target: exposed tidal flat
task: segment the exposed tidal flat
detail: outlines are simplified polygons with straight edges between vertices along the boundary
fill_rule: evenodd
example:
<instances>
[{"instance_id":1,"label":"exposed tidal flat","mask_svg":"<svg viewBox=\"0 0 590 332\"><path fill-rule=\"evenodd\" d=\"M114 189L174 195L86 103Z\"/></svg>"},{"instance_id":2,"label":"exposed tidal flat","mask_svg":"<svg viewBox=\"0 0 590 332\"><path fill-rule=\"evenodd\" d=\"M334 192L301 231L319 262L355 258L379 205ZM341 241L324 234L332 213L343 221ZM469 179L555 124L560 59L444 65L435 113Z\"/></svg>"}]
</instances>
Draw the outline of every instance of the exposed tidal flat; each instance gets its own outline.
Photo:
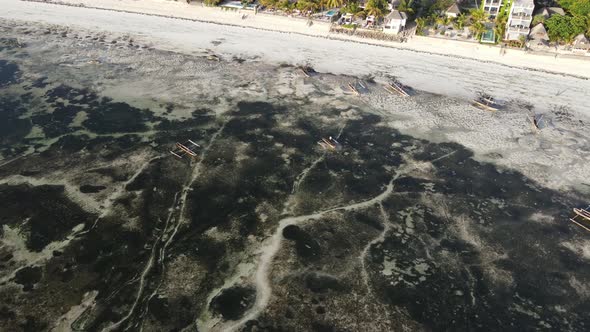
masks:
<instances>
[{"instance_id":1,"label":"exposed tidal flat","mask_svg":"<svg viewBox=\"0 0 590 332\"><path fill-rule=\"evenodd\" d=\"M214 37L211 46L187 54L161 50L158 44L136 35L0 20L0 202L0 326L10 331L224 330L265 331L512 330L548 329L585 332L589 323L590 244L588 236L566 221L572 207L588 203L589 145L584 91L586 79L529 71L533 88L552 81L551 89L531 91L531 101L518 91L528 87L506 82L500 112L488 113L471 108L468 95L431 93L427 86L446 82L414 83L415 93L409 99L388 94L379 84L389 79L381 73L362 77L369 91L358 98L342 88L358 78L322 72L307 79L289 62L279 65L257 56L214 49L233 40ZM201 144L196 161L177 160L167 151L177 142L189 139ZM344 149L336 152L324 152L315 142L328 135L337 136ZM535 134L526 118L530 111L543 113L547 126ZM405 77L392 70L386 74Z\"/></svg>"}]
</instances>

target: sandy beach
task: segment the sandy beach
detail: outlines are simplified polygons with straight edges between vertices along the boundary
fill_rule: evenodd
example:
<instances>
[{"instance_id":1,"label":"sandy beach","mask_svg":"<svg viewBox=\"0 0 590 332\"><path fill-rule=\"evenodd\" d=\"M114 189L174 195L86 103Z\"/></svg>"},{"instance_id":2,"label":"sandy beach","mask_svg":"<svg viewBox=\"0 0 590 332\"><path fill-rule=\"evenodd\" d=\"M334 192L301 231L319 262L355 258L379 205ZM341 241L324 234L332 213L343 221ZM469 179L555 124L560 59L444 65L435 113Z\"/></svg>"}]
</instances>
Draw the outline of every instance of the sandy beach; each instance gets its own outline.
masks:
<instances>
[{"instance_id":1,"label":"sandy beach","mask_svg":"<svg viewBox=\"0 0 590 332\"><path fill-rule=\"evenodd\" d=\"M590 59L582 57L565 57L561 56L528 54L521 50L510 49L504 54L500 55L500 48L496 47L468 42L454 41L418 36L414 36L406 43L388 42L342 35L329 32L330 23L314 21L313 25L309 26L306 19L298 17L275 16L268 14L256 14L250 10L227 11L217 7L207 7L199 3L187 4L181 1L159 0L125 0L121 1L113 0L92 1L88 0L65 0L58 3L77 5L82 5L86 7L172 17L264 30L350 41L410 50L428 53L475 59L485 62L492 61L504 65L572 75L590 78ZM18 17L18 8L38 9L45 8L43 4L22 4L16 5L15 0L4 0L5 6L8 10L4 13L5 17ZM76 24L75 20L68 22L67 16L61 16L62 23ZM93 19L83 23L92 24Z\"/></svg>"}]
</instances>

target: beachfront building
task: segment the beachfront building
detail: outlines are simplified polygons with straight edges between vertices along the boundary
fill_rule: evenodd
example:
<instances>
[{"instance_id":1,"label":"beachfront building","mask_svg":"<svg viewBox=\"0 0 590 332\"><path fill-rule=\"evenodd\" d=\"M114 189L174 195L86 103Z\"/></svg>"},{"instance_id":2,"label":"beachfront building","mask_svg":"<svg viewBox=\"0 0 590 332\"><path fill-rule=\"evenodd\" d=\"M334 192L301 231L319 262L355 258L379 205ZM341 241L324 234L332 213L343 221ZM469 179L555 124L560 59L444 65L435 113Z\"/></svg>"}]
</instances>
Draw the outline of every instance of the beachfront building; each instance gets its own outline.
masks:
<instances>
[{"instance_id":1,"label":"beachfront building","mask_svg":"<svg viewBox=\"0 0 590 332\"><path fill-rule=\"evenodd\" d=\"M486 13L491 17L489 18L495 18L498 14L502 5L502 0L483 0L483 8Z\"/></svg>"},{"instance_id":2,"label":"beachfront building","mask_svg":"<svg viewBox=\"0 0 590 332\"><path fill-rule=\"evenodd\" d=\"M460 8L459 8L457 3L453 3L445 12L446 17L455 18L461 13Z\"/></svg>"},{"instance_id":3,"label":"beachfront building","mask_svg":"<svg viewBox=\"0 0 590 332\"><path fill-rule=\"evenodd\" d=\"M545 51L549 49L549 35L547 34L547 30L543 24L544 23L539 23L534 26L529 34L528 42L526 43L527 47L536 51Z\"/></svg>"},{"instance_id":4,"label":"beachfront building","mask_svg":"<svg viewBox=\"0 0 590 332\"><path fill-rule=\"evenodd\" d=\"M528 47L534 50L547 50L549 47L549 37L547 32L542 22L537 24L531 30L528 38L527 47Z\"/></svg>"},{"instance_id":5,"label":"beachfront building","mask_svg":"<svg viewBox=\"0 0 590 332\"><path fill-rule=\"evenodd\" d=\"M564 12L563 8L557 7L542 7L540 8L534 12L533 16L541 15L542 16L546 19L552 16L553 15L559 15L564 16L565 14L565 10Z\"/></svg>"},{"instance_id":6,"label":"beachfront building","mask_svg":"<svg viewBox=\"0 0 590 332\"><path fill-rule=\"evenodd\" d=\"M407 15L405 12L401 12L397 10L393 10L392 12L385 17L385 22L383 32L393 34L397 34L405 28L406 23L407 19Z\"/></svg>"},{"instance_id":7,"label":"beachfront building","mask_svg":"<svg viewBox=\"0 0 590 332\"><path fill-rule=\"evenodd\" d=\"M510 9L507 24L504 40L520 40L522 36L527 37L530 32L530 26L533 19L533 13L535 5L533 0L514 0Z\"/></svg>"},{"instance_id":8,"label":"beachfront building","mask_svg":"<svg viewBox=\"0 0 590 332\"><path fill-rule=\"evenodd\" d=\"M588 55L590 51L590 42L588 38L582 33L575 37L573 43L572 51L575 53Z\"/></svg>"}]
</instances>

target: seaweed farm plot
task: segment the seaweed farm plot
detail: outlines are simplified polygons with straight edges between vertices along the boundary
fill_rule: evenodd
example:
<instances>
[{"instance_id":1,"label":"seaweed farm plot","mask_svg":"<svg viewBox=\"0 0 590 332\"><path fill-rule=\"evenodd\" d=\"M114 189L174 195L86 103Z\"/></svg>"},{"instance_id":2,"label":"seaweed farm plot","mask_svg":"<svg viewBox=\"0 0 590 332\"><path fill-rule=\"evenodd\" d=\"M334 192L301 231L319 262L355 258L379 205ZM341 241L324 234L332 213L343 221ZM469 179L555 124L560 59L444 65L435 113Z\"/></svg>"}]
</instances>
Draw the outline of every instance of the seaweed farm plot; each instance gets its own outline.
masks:
<instances>
[{"instance_id":1,"label":"seaweed farm plot","mask_svg":"<svg viewBox=\"0 0 590 332\"><path fill-rule=\"evenodd\" d=\"M421 94L426 106L414 105L413 96L404 98L382 91L369 91L360 98L344 94L339 87L351 78L319 73L303 77L290 66L274 67L255 61L211 61L207 55L193 57L131 46L128 38L76 33L52 26L44 37L44 47L39 51L35 32L16 33L20 40L0 39L0 260L0 326L7 331L381 331L412 330L538 330L585 331L590 324L588 316L590 269L587 236L566 222L571 204L580 205L589 198L583 192L549 189L519 170L480 160L474 151L460 144L417 138L390 125L402 119L370 105L370 98L400 103L398 107L430 107L436 112L457 106L444 97ZM111 58L88 62L106 49Z\"/></svg>"}]
</instances>

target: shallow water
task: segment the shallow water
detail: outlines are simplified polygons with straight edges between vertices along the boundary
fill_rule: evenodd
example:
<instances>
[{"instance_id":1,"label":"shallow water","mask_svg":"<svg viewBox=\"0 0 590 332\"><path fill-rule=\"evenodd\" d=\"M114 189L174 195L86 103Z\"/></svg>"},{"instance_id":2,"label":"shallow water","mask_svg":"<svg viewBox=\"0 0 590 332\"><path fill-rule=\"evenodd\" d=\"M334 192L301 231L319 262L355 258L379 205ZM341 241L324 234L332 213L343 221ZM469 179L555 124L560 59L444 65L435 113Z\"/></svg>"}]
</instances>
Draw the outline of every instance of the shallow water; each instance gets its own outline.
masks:
<instances>
[{"instance_id":1,"label":"shallow water","mask_svg":"<svg viewBox=\"0 0 590 332\"><path fill-rule=\"evenodd\" d=\"M0 39L0 151L4 160L0 163L0 218L0 322L10 330L48 330L59 325L85 331L118 330L228 329L258 330L521 330L526 329L586 330L590 275L587 236L566 222L571 206L581 206L590 196L583 190L562 191L545 186L522 171L473 158L476 152L457 143L419 138L394 126L405 124L413 110L431 107L444 113L464 101L417 91L411 100L377 94L380 85L366 80L371 94L358 99L341 90L351 78L323 73L304 79L293 66L274 67L254 59L212 61L203 56L190 56L158 51L134 42L132 36L114 36L48 26L34 31L4 23L3 31L19 40ZM197 160L177 160L167 151L177 142L189 139L201 144ZM342 151L322 151L316 140L333 134L343 145ZM94 291L99 292L86 309L67 313ZM390 102L387 108L374 107L375 101Z\"/></svg>"}]
</instances>

